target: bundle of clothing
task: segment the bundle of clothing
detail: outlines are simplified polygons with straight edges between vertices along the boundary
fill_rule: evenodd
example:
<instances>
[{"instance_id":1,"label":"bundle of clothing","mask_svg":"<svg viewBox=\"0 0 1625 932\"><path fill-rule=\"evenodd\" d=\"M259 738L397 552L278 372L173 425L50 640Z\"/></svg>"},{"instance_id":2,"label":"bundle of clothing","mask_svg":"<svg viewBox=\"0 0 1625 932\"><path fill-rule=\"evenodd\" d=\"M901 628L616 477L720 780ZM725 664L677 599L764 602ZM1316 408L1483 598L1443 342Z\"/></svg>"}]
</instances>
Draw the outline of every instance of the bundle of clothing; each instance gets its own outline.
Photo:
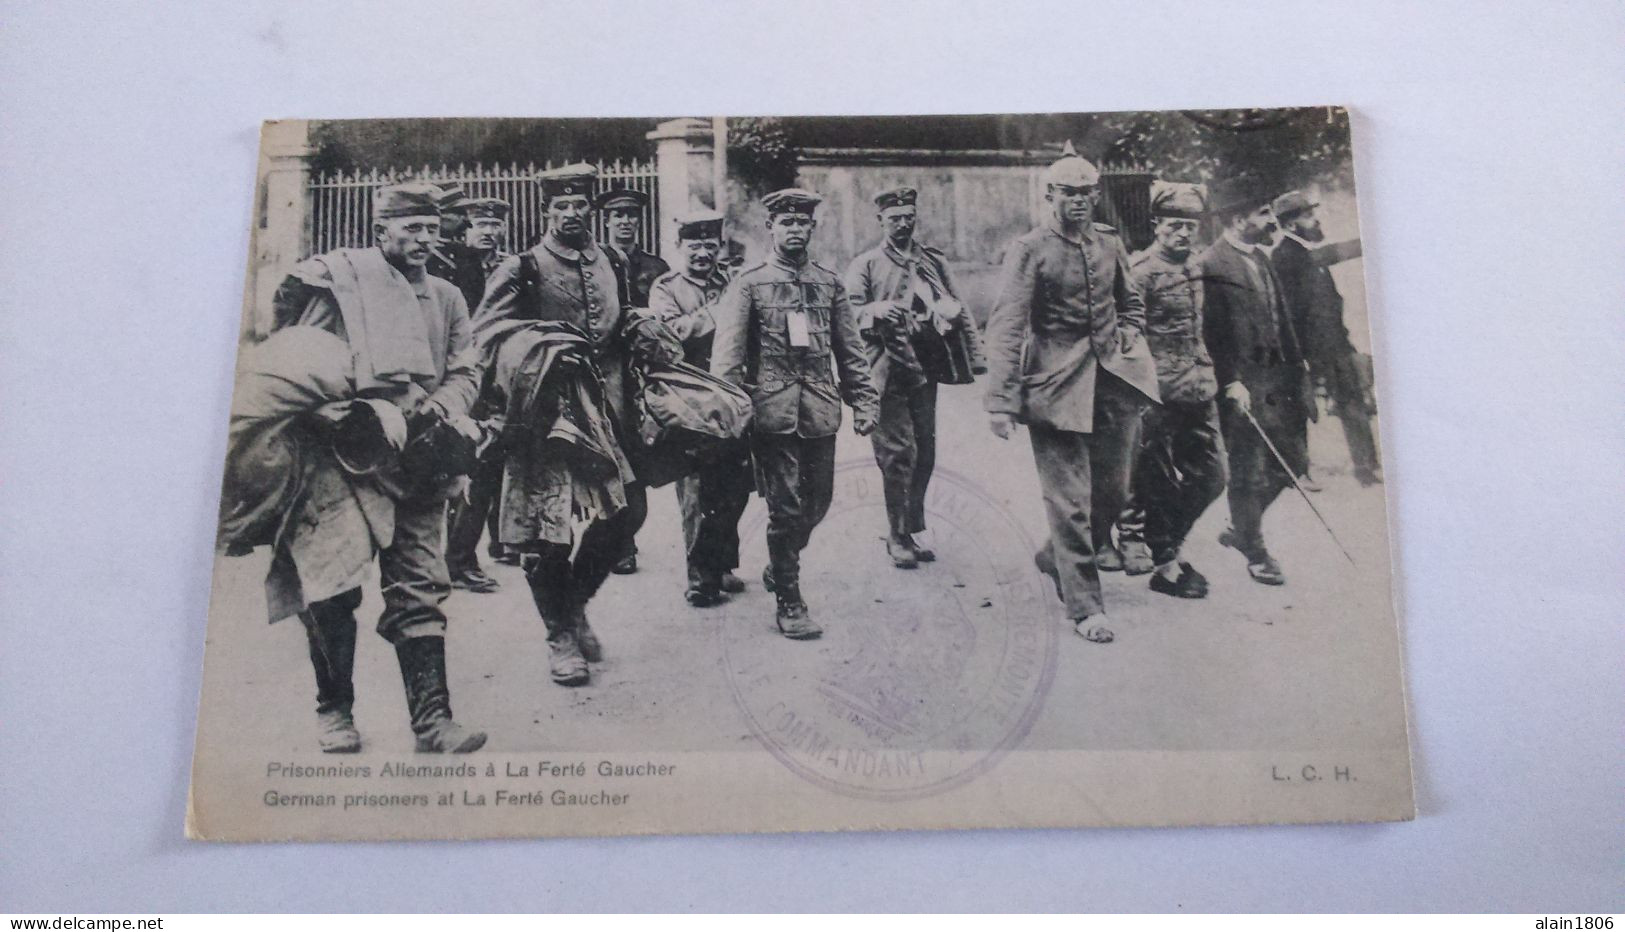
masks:
<instances>
[{"instance_id":1,"label":"bundle of clothing","mask_svg":"<svg viewBox=\"0 0 1625 932\"><path fill-rule=\"evenodd\" d=\"M229 556L244 555L263 545L274 549L266 589L271 622L358 586L371 561L394 537L394 500L448 494L467 472L482 440L478 427L464 417L451 421L407 415L393 402L357 394L352 346L344 339L318 327L296 326L280 329L258 345L244 349L232 406L217 539L217 551Z\"/></svg>"},{"instance_id":2,"label":"bundle of clothing","mask_svg":"<svg viewBox=\"0 0 1625 932\"><path fill-rule=\"evenodd\" d=\"M505 462L497 532L499 543L519 547L535 542L570 544L573 524L607 518L626 506L625 485L636 477L616 437L603 382L587 333L570 324L551 321L505 320L492 325L482 332L483 400L501 415L500 450Z\"/></svg>"},{"instance_id":3,"label":"bundle of clothing","mask_svg":"<svg viewBox=\"0 0 1625 932\"><path fill-rule=\"evenodd\" d=\"M708 462L740 455L755 407L746 391L700 368L678 360L667 364L643 366L637 373L638 396L634 409L638 425L641 449L634 462L639 479L648 485L657 487L695 473Z\"/></svg>"}]
</instances>

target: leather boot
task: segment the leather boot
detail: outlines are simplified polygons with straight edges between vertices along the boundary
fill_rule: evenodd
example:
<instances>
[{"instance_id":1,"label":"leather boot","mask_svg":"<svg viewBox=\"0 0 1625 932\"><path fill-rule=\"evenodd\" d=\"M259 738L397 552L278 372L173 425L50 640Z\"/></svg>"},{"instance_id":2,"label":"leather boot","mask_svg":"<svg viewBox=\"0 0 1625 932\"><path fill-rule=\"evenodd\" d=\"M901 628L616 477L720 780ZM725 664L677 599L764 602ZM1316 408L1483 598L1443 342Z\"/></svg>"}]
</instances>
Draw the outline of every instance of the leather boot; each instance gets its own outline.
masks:
<instances>
[{"instance_id":1,"label":"leather boot","mask_svg":"<svg viewBox=\"0 0 1625 932\"><path fill-rule=\"evenodd\" d=\"M567 556L560 554L538 555L526 563L527 579L535 605L546 628L549 651L549 673L555 683L565 686L578 686L589 682L590 673L577 636L576 627L579 619L574 606L576 595L575 575Z\"/></svg>"},{"instance_id":2,"label":"leather boot","mask_svg":"<svg viewBox=\"0 0 1625 932\"><path fill-rule=\"evenodd\" d=\"M412 729L416 737L416 750L420 752L441 753L465 753L477 750L485 744L487 736L484 732L467 729L453 721L447 683L444 638L436 636L406 638L395 645L404 685Z\"/></svg>"},{"instance_id":3,"label":"leather boot","mask_svg":"<svg viewBox=\"0 0 1625 932\"><path fill-rule=\"evenodd\" d=\"M819 638L824 631L811 617L808 607L801 598L798 587L781 587L777 595L776 625L783 636L793 640L806 640Z\"/></svg>"},{"instance_id":4,"label":"leather boot","mask_svg":"<svg viewBox=\"0 0 1625 932\"><path fill-rule=\"evenodd\" d=\"M310 657L317 685L318 742L322 751L328 753L354 753L360 750L361 738L354 724L352 714L354 692L352 679L357 628L353 613L346 608L318 603L300 615L306 631Z\"/></svg>"}]
</instances>

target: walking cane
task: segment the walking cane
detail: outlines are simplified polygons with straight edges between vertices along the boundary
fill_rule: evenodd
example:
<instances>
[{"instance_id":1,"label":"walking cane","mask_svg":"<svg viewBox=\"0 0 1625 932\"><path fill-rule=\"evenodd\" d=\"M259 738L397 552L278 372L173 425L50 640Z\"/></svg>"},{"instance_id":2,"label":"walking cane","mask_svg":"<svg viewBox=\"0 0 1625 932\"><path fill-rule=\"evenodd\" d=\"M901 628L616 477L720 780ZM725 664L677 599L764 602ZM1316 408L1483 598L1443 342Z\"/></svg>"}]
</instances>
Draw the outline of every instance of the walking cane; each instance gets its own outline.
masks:
<instances>
[{"instance_id":1,"label":"walking cane","mask_svg":"<svg viewBox=\"0 0 1625 932\"><path fill-rule=\"evenodd\" d=\"M1256 431L1288 477L1291 484L1299 493L1328 534L1351 565L1357 565L1354 560L1305 490L1300 485L1293 470L1249 410L1243 409L1242 412L1246 419Z\"/></svg>"}]
</instances>

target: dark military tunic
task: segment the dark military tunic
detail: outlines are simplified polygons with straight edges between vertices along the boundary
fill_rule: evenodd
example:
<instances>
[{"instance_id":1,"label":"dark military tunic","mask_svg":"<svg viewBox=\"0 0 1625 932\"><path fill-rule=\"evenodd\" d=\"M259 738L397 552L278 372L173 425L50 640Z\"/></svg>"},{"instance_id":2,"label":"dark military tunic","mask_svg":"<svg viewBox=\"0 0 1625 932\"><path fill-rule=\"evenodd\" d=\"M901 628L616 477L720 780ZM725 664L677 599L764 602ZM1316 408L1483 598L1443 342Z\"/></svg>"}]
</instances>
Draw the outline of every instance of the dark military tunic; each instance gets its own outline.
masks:
<instances>
[{"instance_id":1,"label":"dark military tunic","mask_svg":"<svg viewBox=\"0 0 1625 932\"><path fill-rule=\"evenodd\" d=\"M635 246L629 252L605 243L604 249L615 271L621 303L625 307L648 307L652 285L656 279L671 270L669 264L659 257Z\"/></svg>"}]
</instances>

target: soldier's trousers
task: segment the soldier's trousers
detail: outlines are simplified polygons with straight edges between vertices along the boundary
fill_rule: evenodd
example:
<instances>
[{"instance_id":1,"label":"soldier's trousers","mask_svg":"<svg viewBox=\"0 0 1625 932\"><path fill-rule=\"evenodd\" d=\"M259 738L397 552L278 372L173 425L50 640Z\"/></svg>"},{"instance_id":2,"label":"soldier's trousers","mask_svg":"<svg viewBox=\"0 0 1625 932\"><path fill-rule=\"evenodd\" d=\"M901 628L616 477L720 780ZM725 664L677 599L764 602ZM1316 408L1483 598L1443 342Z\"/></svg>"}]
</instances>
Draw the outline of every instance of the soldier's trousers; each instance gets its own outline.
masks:
<instances>
[{"instance_id":1,"label":"soldier's trousers","mask_svg":"<svg viewBox=\"0 0 1625 932\"><path fill-rule=\"evenodd\" d=\"M534 601L551 638L575 629L580 610L598 591L647 517L647 493L642 483L627 483L626 488L627 505L613 515L588 524L573 548L569 543L534 542L520 546L521 560Z\"/></svg>"},{"instance_id":2,"label":"soldier's trousers","mask_svg":"<svg viewBox=\"0 0 1625 932\"><path fill-rule=\"evenodd\" d=\"M496 539L497 509L496 505L503 478L503 461L498 457L490 457L480 462L471 476L467 502L453 500L447 507L447 567L453 575L479 569L477 551L480 538L488 529L493 543Z\"/></svg>"},{"instance_id":3,"label":"soldier's trousers","mask_svg":"<svg viewBox=\"0 0 1625 932\"><path fill-rule=\"evenodd\" d=\"M1053 560L1069 619L1078 620L1104 611L1100 582L1094 556L1096 548L1109 542L1110 520L1092 522L1094 516L1116 517L1127 499L1134 453L1139 439L1142 412L1150 402L1121 380L1102 371L1097 378L1093 433L1059 430L1041 425L1030 425L1029 432L1051 535L1039 553L1039 562Z\"/></svg>"},{"instance_id":4,"label":"soldier's trousers","mask_svg":"<svg viewBox=\"0 0 1625 932\"><path fill-rule=\"evenodd\" d=\"M777 592L783 597L799 595L799 554L829 509L833 494L836 436L805 438L795 435L753 434L751 444L757 488L768 507L767 544Z\"/></svg>"},{"instance_id":5,"label":"soldier's trousers","mask_svg":"<svg viewBox=\"0 0 1625 932\"><path fill-rule=\"evenodd\" d=\"M447 618L440 607L450 593L450 585L443 547L445 502L442 498L396 501L394 537L390 545L379 552L380 584L384 607L375 630L391 643L422 636L444 636ZM301 617L313 611L325 616L352 612L360 603L360 589L353 589L327 600L312 604Z\"/></svg>"},{"instance_id":6,"label":"soldier's trousers","mask_svg":"<svg viewBox=\"0 0 1625 932\"><path fill-rule=\"evenodd\" d=\"M1291 477L1282 469L1252 424L1228 402L1220 406L1220 422L1229 462L1228 496L1232 525L1239 549L1255 562L1267 552L1261 528L1264 513L1277 496L1291 485ZM1303 475L1308 467L1306 418L1301 414L1295 389L1248 384L1253 415L1296 475Z\"/></svg>"},{"instance_id":7,"label":"soldier's trousers","mask_svg":"<svg viewBox=\"0 0 1625 932\"><path fill-rule=\"evenodd\" d=\"M1141 439L1133 474L1130 501L1121 524L1122 537L1133 540L1129 515L1139 518L1144 540L1156 564L1164 564L1177 559L1181 547L1192 526L1225 489L1226 477L1225 455L1216 402L1199 403L1170 402L1149 408L1144 414Z\"/></svg>"},{"instance_id":8,"label":"soldier's trousers","mask_svg":"<svg viewBox=\"0 0 1625 932\"><path fill-rule=\"evenodd\" d=\"M878 422L871 439L875 457L881 471L890 534L895 538L925 530L924 501L936 458L936 413L937 383L928 381L924 386L910 390L888 388L881 398Z\"/></svg>"},{"instance_id":9,"label":"soldier's trousers","mask_svg":"<svg viewBox=\"0 0 1625 932\"><path fill-rule=\"evenodd\" d=\"M689 583L694 586L709 576L716 577L739 566L739 544L738 523L747 506L754 483L748 449L706 464L697 473L683 478L676 483L676 492L681 510Z\"/></svg>"}]
</instances>

